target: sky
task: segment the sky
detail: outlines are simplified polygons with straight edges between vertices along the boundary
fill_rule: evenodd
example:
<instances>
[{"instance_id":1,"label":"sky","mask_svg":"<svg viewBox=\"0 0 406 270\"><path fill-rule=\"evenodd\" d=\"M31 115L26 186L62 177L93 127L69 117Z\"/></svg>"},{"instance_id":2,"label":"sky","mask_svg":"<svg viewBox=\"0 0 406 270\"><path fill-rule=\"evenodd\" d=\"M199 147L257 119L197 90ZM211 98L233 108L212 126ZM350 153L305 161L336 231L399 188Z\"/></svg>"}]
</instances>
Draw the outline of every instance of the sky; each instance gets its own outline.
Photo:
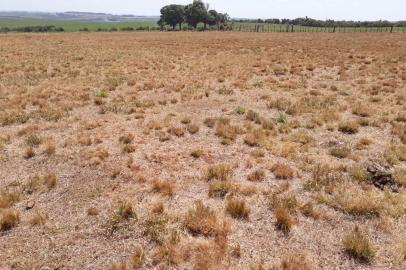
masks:
<instances>
[{"instance_id":1,"label":"sky","mask_svg":"<svg viewBox=\"0 0 406 270\"><path fill-rule=\"evenodd\" d=\"M211 7L221 12L227 12L232 18L294 18L307 16L315 19L356 20L406 20L406 0L207 0ZM75 11L100 12L118 14L151 15L159 15L159 11L161 7L167 4L186 4L192 2L192 0L87 0L0 0L0 11L43 11L52 12Z\"/></svg>"}]
</instances>

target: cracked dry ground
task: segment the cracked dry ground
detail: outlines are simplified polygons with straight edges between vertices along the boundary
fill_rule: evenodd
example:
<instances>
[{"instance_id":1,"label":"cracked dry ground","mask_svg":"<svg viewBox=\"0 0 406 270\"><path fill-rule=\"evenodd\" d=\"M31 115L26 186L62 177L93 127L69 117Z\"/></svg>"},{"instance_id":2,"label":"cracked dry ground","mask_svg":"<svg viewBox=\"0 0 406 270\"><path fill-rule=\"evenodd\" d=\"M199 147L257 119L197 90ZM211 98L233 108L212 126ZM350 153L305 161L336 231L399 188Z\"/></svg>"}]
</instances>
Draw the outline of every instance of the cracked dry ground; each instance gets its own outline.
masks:
<instances>
[{"instance_id":1,"label":"cracked dry ground","mask_svg":"<svg viewBox=\"0 0 406 270\"><path fill-rule=\"evenodd\" d=\"M0 36L0 269L346 269L406 269L406 152L405 148L406 36L401 34L355 34L301 33L291 34L213 33L85 33L63 34L12 34ZM367 166L376 166L385 172L385 183L376 186Z\"/></svg>"}]
</instances>

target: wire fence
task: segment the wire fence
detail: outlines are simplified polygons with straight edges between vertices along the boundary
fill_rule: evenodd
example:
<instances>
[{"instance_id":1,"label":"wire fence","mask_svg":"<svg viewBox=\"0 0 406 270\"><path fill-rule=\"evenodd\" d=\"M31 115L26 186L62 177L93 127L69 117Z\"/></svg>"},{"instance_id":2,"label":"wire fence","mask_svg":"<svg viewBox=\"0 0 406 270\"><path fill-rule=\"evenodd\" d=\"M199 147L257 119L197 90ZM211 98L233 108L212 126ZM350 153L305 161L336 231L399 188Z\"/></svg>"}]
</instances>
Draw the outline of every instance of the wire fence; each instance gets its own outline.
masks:
<instances>
[{"instance_id":1,"label":"wire fence","mask_svg":"<svg viewBox=\"0 0 406 270\"><path fill-rule=\"evenodd\" d=\"M402 33L406 33L406 27L397 27L393 26L389 27L340 27L336 26L328 27L318 27L306 26L283 24L233 24L232 29L233 31L250 32L315 32L338 33L352 33L357 32L361 33L372 32Z\"/></svg>"}]
</instances>

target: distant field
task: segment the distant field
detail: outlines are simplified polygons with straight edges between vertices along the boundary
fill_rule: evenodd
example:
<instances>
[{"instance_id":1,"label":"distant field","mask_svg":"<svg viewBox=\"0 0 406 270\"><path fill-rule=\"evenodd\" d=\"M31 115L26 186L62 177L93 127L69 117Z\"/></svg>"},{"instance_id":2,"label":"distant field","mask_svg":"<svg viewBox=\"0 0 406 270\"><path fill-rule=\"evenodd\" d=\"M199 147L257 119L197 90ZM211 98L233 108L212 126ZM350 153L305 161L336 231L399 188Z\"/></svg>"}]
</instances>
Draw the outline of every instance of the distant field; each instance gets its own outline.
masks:
<instances>
[{"instance_id":1,"label":"distant field","mask_svg":"<svg viewBox=\"0 0 406 270\"><path fill-rule=\"evenodd\" d=\"M10 19L0 18L0 28L8 27L9 28L13 28L29 26L40 26L53 25L57 27L63 27L66 32L77 32L86 27L90 31L97 31L98 29L107 30L114 28L118 30L125 27L131 27L135 29L142 27L158 27L157 22L153 21L116 22L100 22L78 21L56 20L30 19ZM233 22L231 23L233 31L239 31L252 32L258 30L258 32L292 32L292 25L278 24L239 22ZM390 27L336 27L335 32L390 32ZM334 27L313 27L294 25L293 28L293 32L334 32ZM394 27L392 32L406 32L406 27ZM203 25L201 22L198 27L203 29Z\"/></svg>"},{"instance_id":2,"label":"distant field","mask_svg":"<svg viewBox=\"0 0 406 270\"><path fill-rule=\"evenodd\" d=\"M153 21L122 22L97 22L75 21L52 20L30 19L0 19L0 28L5 27L13 28L17 27L32 26L38 26L53 25L57 27L62 27L68 32L76 32L83 28L87 28L91 31L95 31L99 28L104 29L108 29L115 28L119 29L125 27L131 27L135 28L140 27L156 27L157 23Z\"/></svg>"}]
</instances>

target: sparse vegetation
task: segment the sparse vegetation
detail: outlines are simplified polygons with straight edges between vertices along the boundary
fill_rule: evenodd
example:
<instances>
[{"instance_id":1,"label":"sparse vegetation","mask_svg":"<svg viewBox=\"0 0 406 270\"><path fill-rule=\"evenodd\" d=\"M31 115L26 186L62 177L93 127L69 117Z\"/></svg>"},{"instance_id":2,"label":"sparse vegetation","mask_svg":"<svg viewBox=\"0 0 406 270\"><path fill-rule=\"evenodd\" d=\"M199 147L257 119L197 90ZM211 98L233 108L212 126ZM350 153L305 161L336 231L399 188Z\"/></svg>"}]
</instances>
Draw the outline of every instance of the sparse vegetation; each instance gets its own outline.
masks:
<instances>
[{"instance_id":1,"label":"sparse vegetation","mask_svg":"<svg viewBox=\"0 0 406 270\"><path fill-rule=\"evenodd\" d=\"M305 269L329 267L334 269L359 268L403 268L402 233L406 231L405 154L405 57L406 39L401 34L321 33L283 35L250 33L243 23L235 21L232 26L242 31L194 33L179 31L171 33L100 33L14 34L2 34L0 50L0 239L0 269L39 269L43 267L74 269L150 269L244 269L261 259L256 269ZM251 27L268 28L286 31L284 24L252 22ZM363 224L362 237L349 230L356 224ZM371 246L378 255L371 257ZM347 232L352 235L342 244Z\"/></svg>"}]
</instances>

